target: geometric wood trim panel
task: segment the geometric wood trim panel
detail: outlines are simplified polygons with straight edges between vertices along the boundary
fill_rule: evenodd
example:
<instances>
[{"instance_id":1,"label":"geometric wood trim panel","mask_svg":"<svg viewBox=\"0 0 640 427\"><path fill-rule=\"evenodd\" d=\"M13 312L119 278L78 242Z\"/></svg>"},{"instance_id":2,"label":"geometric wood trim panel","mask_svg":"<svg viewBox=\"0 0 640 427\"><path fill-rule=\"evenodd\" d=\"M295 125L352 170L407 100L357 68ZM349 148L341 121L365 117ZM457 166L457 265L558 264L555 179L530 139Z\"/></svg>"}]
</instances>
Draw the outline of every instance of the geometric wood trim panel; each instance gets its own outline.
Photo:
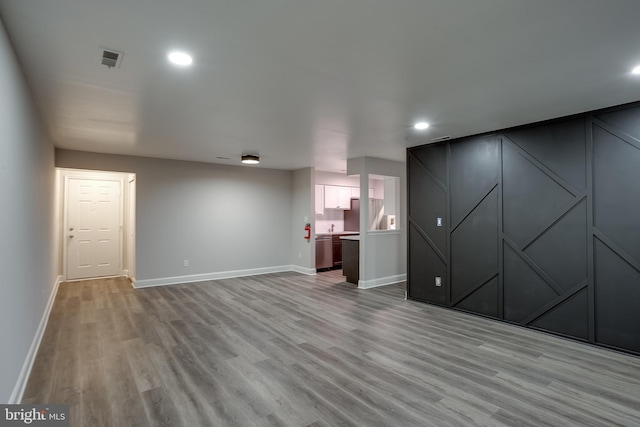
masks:
<instances>
[{"instance_id":1,"label":"geometric wood trim panel","mask_svg":"<svg viewBox=\"0 0 640 427\"><path fill-rule=\"evenodd\" d=\"M640 354L640 102L487 134L407 149L409 217L408 280L409 297L636 354ZM442 277L442 286L435 291L434 273ZM436 216L444 219L443 227L436 227Z\"/></svg>"}]
</instances>

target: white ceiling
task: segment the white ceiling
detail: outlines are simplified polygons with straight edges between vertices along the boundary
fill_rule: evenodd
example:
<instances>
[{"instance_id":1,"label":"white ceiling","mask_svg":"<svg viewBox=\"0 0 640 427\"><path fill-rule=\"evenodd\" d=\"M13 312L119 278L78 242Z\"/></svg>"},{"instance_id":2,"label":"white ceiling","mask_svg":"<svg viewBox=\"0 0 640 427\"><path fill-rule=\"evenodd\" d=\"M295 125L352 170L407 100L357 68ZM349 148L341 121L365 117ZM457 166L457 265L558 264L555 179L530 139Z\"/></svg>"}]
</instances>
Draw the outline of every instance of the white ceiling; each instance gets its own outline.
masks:
<instances>
[{"instance_id":1,"label":"white ceiling","mask_svg":"<svg viewBox=\"0 0 640 427\"><path fill-rule=\"evenodd\" d=\"M346 158L370 156L404 161L406 147L422 144L442 135L463 136L628 102L640 100L640 76L632 76L629 69L640 63L640 0L129 0L0 0L0 13L10 35L56 146L68 149L237 164L242 153L260 153L263 168L294 169L311 166L328 171L346 170ZM100 46L125 52L121 68L110 70L99 64ZM191 68L177 68L166 61L166 53L174 48L190 52L195 59ZM418 136L409 126L420 118L432 123L430 128Z\"/></svg>"}]
</instances>

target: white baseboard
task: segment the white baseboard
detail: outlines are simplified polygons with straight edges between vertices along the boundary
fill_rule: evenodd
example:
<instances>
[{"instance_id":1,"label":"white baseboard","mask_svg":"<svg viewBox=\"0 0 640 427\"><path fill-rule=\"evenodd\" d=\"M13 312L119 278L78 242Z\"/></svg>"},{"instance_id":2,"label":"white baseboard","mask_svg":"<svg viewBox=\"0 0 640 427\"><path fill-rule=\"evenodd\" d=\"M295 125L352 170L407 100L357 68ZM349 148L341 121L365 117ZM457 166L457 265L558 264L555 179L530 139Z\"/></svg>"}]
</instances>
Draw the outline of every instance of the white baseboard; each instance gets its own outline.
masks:
<instances>
[{"instance_id":1,"label":"white baseboard","mask_svg":"<svg viewBox=\"0 0 640 427\"><path fill-rule=\"evenodd\" d=\"M55 283L35 334L25 360L16 384L8 402L10 404L19 404L22 399L40 344L48 323L50 313L60 284L63 280L63 276L57 276Z\"/></svg>"},{"instance_id":2,"label":"white baseboard","mask_svg":"<svg viewBox=\"0 0 640 427\"><path fill-rule=\"evenodd\" d=\"M368 289L376 287L388 285L404 281L406 281L406 274L402 274L398 275L390 276L374 279L368 280L358 280L358 288L363 289Z\"/></svg>"},{"instance_id":3,"label":"white baseboard","mask_svg":"<svg viewBox=\"0 0 640 427\"><path fill-rule=\"evenodd\" d=\"M301 266L300 266L295 265L291 266L291 271L307 275L316 275L316 269L303 267Z\"/></svg>"},{"instance_id":4,"label":"white baseboard","mask_svg":"<svg viewBox=\"0 0 640 427\"><path fill-rule=\"evenodd\" d=\"M135 289L135 283L136 281L134 276L130 275L130 273L128 269L123 269L122 274L122 276L128 278L133 288L134 287Z\"/></svg>"},{"instance_id":5,"label":"white baseboard","mask_svg":"<svg viewBox=\"0 0 640 427\"><path fill-rule=\"evenodd\" d=\"M229 271L171 277L152 279L137 280L134 284L135 288L143 288L147 287L171 285L188 283L231 278L257 275L290 271L296 271L292 265L286 265L282 266L278 266L250 269Z\"/></svg>"}]
</instances>

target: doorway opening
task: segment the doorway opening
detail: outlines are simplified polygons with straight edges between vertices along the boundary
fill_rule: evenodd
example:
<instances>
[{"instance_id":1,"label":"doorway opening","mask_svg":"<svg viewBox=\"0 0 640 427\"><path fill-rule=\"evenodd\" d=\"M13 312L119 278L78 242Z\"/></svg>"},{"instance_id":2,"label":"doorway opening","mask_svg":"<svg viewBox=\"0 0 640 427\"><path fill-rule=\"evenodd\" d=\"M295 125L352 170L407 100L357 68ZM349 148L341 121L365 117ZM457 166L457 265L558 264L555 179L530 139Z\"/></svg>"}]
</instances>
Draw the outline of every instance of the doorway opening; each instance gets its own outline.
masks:
<instances>
[{"instance_id":1,"label":"doorway opening","mask_svg":"<svg viewBox=\"0 0 640 427\"><path fill-rule=\"evenodd\" d=\"M130 173L56 168L58 215L58 233L59 269L65 281L90 279L103 277L126 276L135 284L135 220L136 176Z\"/></svg>"}]
</instances>

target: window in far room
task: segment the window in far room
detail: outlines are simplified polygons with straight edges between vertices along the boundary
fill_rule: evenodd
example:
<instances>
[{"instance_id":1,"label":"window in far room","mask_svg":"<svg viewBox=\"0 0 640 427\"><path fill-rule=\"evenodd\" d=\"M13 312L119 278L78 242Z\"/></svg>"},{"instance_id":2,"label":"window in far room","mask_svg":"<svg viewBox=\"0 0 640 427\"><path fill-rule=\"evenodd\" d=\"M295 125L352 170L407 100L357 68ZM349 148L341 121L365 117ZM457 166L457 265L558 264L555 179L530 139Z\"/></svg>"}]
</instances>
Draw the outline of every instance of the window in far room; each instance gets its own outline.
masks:
<instances>
[{"instance_id":1,"label":"window in far room","mask_svg":"<svg viewBox=\"0 0 640 427\"><path fill-rule=\"evenodd\" d=\"M399 229L398 221L400 217L399 188L399 178L395 177L369 174L369 219L368 230L395 230Z\"/></svg>"}]
</instances>

